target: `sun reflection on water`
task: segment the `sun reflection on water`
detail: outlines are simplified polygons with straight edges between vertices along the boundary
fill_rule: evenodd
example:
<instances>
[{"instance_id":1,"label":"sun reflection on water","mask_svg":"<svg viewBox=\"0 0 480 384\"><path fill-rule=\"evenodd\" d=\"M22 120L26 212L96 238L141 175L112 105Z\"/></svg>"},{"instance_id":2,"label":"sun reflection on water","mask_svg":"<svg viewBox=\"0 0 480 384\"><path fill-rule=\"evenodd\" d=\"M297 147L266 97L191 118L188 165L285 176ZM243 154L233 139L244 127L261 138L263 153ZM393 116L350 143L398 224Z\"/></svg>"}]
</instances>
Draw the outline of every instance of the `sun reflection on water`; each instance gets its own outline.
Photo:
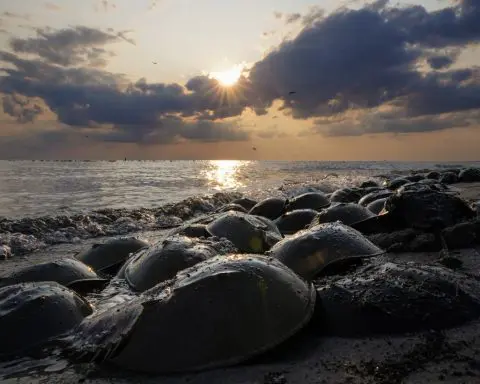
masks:
<instances>
[{"instance_id":1,"label":"sun reflection on water","mask_svg":"<svg viewBox=\"0 0 480 384\"><path fill-rule=\"evenodd\" d=\"M217 190L233 189L244 186L240 174L240 170L248 164L248 161L230 160L212 160L208 162L208 168L205 172L205 175L210 185L211 185Z\"/></svg>"}]
</instances>

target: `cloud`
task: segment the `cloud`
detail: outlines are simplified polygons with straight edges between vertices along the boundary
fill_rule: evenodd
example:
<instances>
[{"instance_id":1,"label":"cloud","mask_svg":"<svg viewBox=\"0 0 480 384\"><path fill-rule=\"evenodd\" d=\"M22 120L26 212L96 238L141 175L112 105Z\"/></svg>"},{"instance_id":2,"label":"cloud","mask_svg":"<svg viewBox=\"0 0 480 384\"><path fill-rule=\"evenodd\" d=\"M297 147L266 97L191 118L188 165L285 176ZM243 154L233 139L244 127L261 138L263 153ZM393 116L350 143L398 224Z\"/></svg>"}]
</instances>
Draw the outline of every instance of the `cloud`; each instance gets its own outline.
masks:
<instances>
[{"instance_id":1,"label":"cloud","mask_svg":"<svg viewBox=\"0 0 480 384\"><path fill-rule=\"evenodd\" d=\"M250 72L250 79L258 98L270 106L274 100L283 100L281 110L294 118L301 119L335 116L350 112L352 107L365 111L390 103L394 103L399 118L405 119L438 114L477 110L480 106L480 79L478 67L442 72L427 72L419 70L418 63L425 59L438 68L445 68L454 63L459 55L432 56L432 51L459 48L471 43L477 43L480 38L480 3L469 0L464 0L457 5L429 13L422 6L412 6L400 8L388 8L386 0L357 10L342 9L325 17L319 16L308 24L294 39L286 41L253 66ZM411 121L420 129L425 122L425 131L432 128L424 121ZM403 125L390 123L386 126L393 130L404 130Z\"/></svg>"},{"instance_id":2,"label":"cloud","mask_svg":"<svg viewBox=\"0 0 480 384\"><path fill-rule=\"evenodd\" d=\"M46 9L50 10L51 11L58 11L62 9L59 5L53 3L47 2L44 5Z\"/></svg>"},{"instance_id":3,"label":"cloud","mask_svg":"<svg viewBox=\"0 0 480 384\"><path fill-rule=\"evenodd\" d=\"M91 136L99 140L107 141L147 143L171 143L179 140L210 141L232 141L245 140L249 135L240 128L236 122L217 120L239 115L249 103L245 95L238 93L224 94L217 81L206 76L199 76L191 79L185 87L178 84L149 83L143 78L132 84L122 75L114 74L100 69L81 67L63 67L40 59L32 60L23 59L12 53L0 52L0 60L10 64L2 69L7 75L0 78L0 91L7 96L7 113L16 117L19 121L29 119L33 121L38 114L32 113L38 110L17 102L14 108L8 109L15 99L13 95L22 94L26 99L41 98L61 123L80 130L93 129L97 132Z\"/></svg>"},{"instance_id":4,"label":"cloud","mask_svg":"<svg viewBox=\"0 0 480 384\"><path fill-rule=\"evenodd\" d=\"M103 31L80 27L58 30L38 30L39 37L12 40L12 52L0 52L0 61L5 62L0 79L0 92L5 95L3 108L9 116L21 122L30 122L40 118L47 109L68 132L87 132L96 140L113 142L154 143L176 143L188 140L201 142L246 140L252 135L237 120L248 108L258 115L265 115L274 104L280 103L280 112L295 119L309 119L314 123L311 133L329 136L383 133L432 131L470 125L478 121L480 105L480 69L451 67L457 63L460 50L468 44L478 43L480 38L480 4L471 0L464 0L455 5L430 13L420 6L389 7L387 1L380 1L356 10L342 8L326 16L320 8L313 8L302 18L303 28L296 37L285 41L252 66L248 76L242 76L236 86L228 89L222 88L216 80L206 76L194 76L184 84L152 83L143 78L131 83L125 75L111 73L91 64L108 58L107 44L128 39L127 32ZM267 138L284 135L271 127L256 136ZM25 59L23 53L36 54L37 59ZM285 14L275 13L275 17L284 18Z\"/></svg>"},{"instance_id":5,"label":"cloud","mask_svg":"<svg viewBox=\"0 0 480 384\"><path fill-rule=\"evenodd\" d=\"M3 110L6 114L16 119L17 122L22 123L33 122L37 116L41 115L44 111L40 105L36 103L31 103L30 99L14 94L12 95L7 95L3 96L2 100Z\"/></svg>"},{"instance_id":6,"label":"cloud","mask_svg":"<svg viewBox=\"0 0 480 384\"><path fill-rule=\"evenodd\" d=\"M82 64L86 64L94 66L102 66L106 64L106 57L111 56L112 52L108 51L102 47L107 44L117 42L121 39L125 40L124 31L117 34L104 32L100 30L81 26L71 28L67 28L59 30L52 30L48 28L43 29L39 28L35 29L38 37L28 38L11 38L10 45L13 51L17 53L26 53L35 54L42 58L47 62L64 66L69 66Z\"/></svg>"}]
</instances>

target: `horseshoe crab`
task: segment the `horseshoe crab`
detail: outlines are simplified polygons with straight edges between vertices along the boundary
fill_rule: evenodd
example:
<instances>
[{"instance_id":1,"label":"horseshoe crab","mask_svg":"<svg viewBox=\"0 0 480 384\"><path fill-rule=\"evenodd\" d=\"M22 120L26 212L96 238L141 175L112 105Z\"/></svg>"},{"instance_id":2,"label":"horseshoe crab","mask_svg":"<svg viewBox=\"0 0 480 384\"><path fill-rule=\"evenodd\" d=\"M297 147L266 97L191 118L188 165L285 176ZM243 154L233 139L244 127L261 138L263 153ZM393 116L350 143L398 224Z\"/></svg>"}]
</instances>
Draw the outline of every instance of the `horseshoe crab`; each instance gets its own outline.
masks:
<instances>
[{"instance_id":1,"label":"horseshoe crab","mask_svg":"<svg viewBox=\"0 0 480 384\"><path fill-rule=\"evenodd\" d=\"M251 214L244 214L240 212L230 211L220 216L207 225L207 231L213 236L222 237L226 238L232 242L240 252L251 253L263 253L282 238L282 236L279 231L273 231L271 226L261 219Z\"/></svg>"},{"instance_id":2,"label":"horseshoe crab","mask_svg":"<svg viewBox=\"0 0 480 384\"><path fill-rule=\"evenodd\" d=\"M395 190L405 184L409 183L411 181L405 178L397 178L392 180L387 183L387 188L390 190Z\"/></svg>"},{"instance_id":3,"label":"horseshoe crab","mask_svg":"<svg viewBox=\"0 0 480 384\"><path fill-rule=\"evenodd\" d=\"M217 256L178 273L174 279L158 285L131 300L109 310L97 312L81 323L64 342L68 343L67 353L72 358L107 362L134 371L159 374L197 371L238 364L275 347L291 337L309 322L314 310L316 295L315 288L277 260L259 255L236 254L225 256Z\"/></svg>"},{"instance_id":4,"label":"horseshoe crab","mask_svg":"<svg viewBox=\"0 0 480 384\"><path fill-rule=\"evenodd\" d=\"M458 178L459 182L467 183L470 182L480 182L480 168L479 168L469 167L471 168L466 168L460 171Z\"/></svg>"},{"instance_id":5,"label":"horseshoe crab","mask_svg":"<svg viewBox=\"0 0 480 384\"><path fill-rule=\"evenodd\" d=\"M309 209L300 209L287 212L275 220L275 224L283 235L288 234L293 234L307 227L317 215L319 213L315 210Z\"/></svg>"},{"instance_id":6,"label":"horseshoe crab","mask_svg":"<svg viewBox=\"0 0 480 384\"><path fill-rule=\"evenodd\" d=\"M16 356L29 353L38 346L70 330L79 324L84 318L92 313L92 308L85 300L74 292L54 282L34 282L30 283L23 283L7 286L0 289L0 356Z\"/></svg>"},{"instance_id":7,"label":"horseshoe crab","mask_svg":"<svg viewBox=\"0 0 480 384\"><path fill-rule=\"evenodd\" d=\"M124 271L124 276L129 285L136 291L144 291L162 282L172 278L180 271L188 268L200 262L220 254L233 253L237 251L230 241L217 239L193 239L186 237L172 237L142 250L136 253L130 261L128 261Z\"/></svg>"},{"instance_id":8,"label":"horseshoe crab","mask_svg":"<svg viewBox=\"0 0 480 384\"><path fill-rule=\"evenodd\" d=\"M362 197L357 203L363 206L366 206L374 201L379 199L388 197L393 194L393 192L388 190L381 190L373 192L372 192Z\"/></svg>"},{"instance_id":9,"label":"horseshoe crab","mask_svg":"<svg viewBox=\"0 0 480 384\"><path fill-rule=\"evenodd\" d=\"M259 202L253 207L251 209L248 213L251 215L262 216L267 218L271 220L274 220L280 216L285 212L285 208L287 203L287 199L278 197L272 197L263 200Z\"/></svg>"},{"instance_id":10,"label":"horseshoe crab","mask_svg":"<svg viewBox=\"0 0 480 384\"><path fill-rule=\"evenodd\" d=\"M355 272L344 277L323 280L319 285L318 298L323 308L321 319L326 323L321 325L330 334L341 336L362 336L376 334L389 334L419 331L433 329L443 329L459 325L480 316L480 282L464 274L452 271L448 268L411 263L396 263L389 262L381 264L373 264L361 267Z\"/></svg>"},{"instance_id":11,"label":"horseshoe crab","mask_svg":"<svg viewBox=\"0 0 480 384\"><path fill-rule=\"evenodd\" d=\"M298 232L290 238L286 238L274 245L267 254L279 260L290 268L303 278L308 280L312 279L330 264L355 259L377 256L386 253L357 231L339 222L320 224L309 229Z\"/></svg>"},{"instance_id":12,"label":"horseshoe crab","mask_svg":"<svg viewBox=\"0 0 480 384\"><path fill-rule=\"evenodd\" d=\"M99 277L90 267L75 259L65 258L58 260L32 265L13 272L8 276L0 280L0 287L22 283L31 282L44 282L49 281L56 282L60 284L76 291L82 286L82 294L96 288L104 286L108 280Z\"/></svg>"},{"instance_id":13,"label":"horseshoe crab","mask_svg":"<svg viewBox=\"0 0 480 384\"><path fill-rule=\"evenodd\" d=\"M366 206L370 211L376 215L377 215L383 210L385 205L385 200L386 202L387 198L382 198L380 199L374 200L374 201L370 203Z\"/></svg>"},{"instance_id":14,"label":"horseshoe crab","mask_svg":"<svg viewBox=\"0 0 480 384\"><path fill-rule=\"evenodd\" d=\"M246 209L248 211L252 209L258 202L254 200L247 197L243 197L234 200L230 203L240 205Z\"/></svg>"},{"instance_id":15,"label":"horseshoe crab","mask_svg":"<svg viewBox=\"0 0 480 384\"><path fill-rule=\"evenodd\" d=\"M133 237L123 237L121 238L113 239L101 244L95 244L90 248L76 255L75 258L94 269L98 273L102 273L112 275L116 274L125 261L126 261L131 253L134 253L143 248L149 246L149 243L143 240Z\"/></svg>"},{"instance_id":16,"label":"horseshoe crab","mask_svg":"<svg viewBox=\"0 0 480 384\"><path fill-rule=\"evenodd\" d=\"M377 216L352 224L350 225L354 228L365 234L389 232L409 227L421 230L437 230L452 226L458 223L475 218L475 213L465 200L453 194L435 191L430 189L424 189L415 191L398 191L386 200L384 210Z\"/></svg>"},{"instance_id":17,"label":"horseshoe crab","mask_svg":"<svg viewBox=\"0 0 480 384\"><path fill-rule=\"evenodd\" d=\"M245 209L242 205L233 203L230 203L223 206L216 210L216 212L222 213L225 212L232 210L232 211L236 211L240 212L247 213L247 209Z\"/></svg>"},{"instance_id":18,"label":"horseshoe crab","mask_svg":"<svg viewBox=\"0 0 480 384\"><path fill-rule=\"evenodd\" d=\"M445 184L454 184L458 182L459 181L458 176L456 173L450 172L443 172L440 177L439 182Z\"/></svg>"},{"instance_id":19,"label":"horseshoe crab","mask_svg":"<svg viewBox=\"0 0 480 384\"><path fill-rule=\"evenodd\" d=\"M323 223L339 221L347 225L375 216L372 212L365 207L358 204L352 203L339 203L323 210L314 218L310 225L310 227Z\"/></svg>"},{"instance_id":20,"label":"horseshoe crab","mask_svg":"<svg viewBox=\"0 0 480 384\"><path fill-rule=\"evenodd\" d=\"M180 227L171 232L170 232L168 236L178 235L181 236L185 236L193 238L208 237L210 236L206 229L206 224L202 224L198 223L200 224L189 224Z\"/></svg>"},{"instance_id":21,"label":"horseshoe crab","mask_svg":"<svg viewBox=\"0 0 480 384\"><path fill-rule=\"evenodd\" d=\"M331 202L348 203L353 202L357 202L364 195L362 189L358 188L343 188L335 191L331 194L330 199Z\"/></svg>"},{"instance_id":22,"label":"horseshoe crab","mask_svg":"<svg viewBox=\"0 0 480 384\"><path fill-rule=\"evenodd\" d=\"M318 211L330 205L330 201L327 197L323 192L317 191L319 192L309 192L296 196L293 198L288 200L286 207L286 211L291 211L301 209L313 209Z\"/></svg>"}]
</instances>

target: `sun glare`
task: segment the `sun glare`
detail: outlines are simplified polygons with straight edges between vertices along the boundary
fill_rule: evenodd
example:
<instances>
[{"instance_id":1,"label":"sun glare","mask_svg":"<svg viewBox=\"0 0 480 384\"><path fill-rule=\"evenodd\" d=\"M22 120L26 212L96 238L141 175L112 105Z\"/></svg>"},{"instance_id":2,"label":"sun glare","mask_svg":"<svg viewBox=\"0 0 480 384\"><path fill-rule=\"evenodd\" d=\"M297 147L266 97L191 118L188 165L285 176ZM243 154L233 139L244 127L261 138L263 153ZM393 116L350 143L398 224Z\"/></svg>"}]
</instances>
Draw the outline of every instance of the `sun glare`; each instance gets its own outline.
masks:
<instances>
[{"instance_id":1,"label":"sun glare","mask_svg":"<svg viewBox=\"0 0 480 384\"><path fill-rule=\"evenodd\" d=\"M237 82L242 74L243 66L239 65L228 70L217 72L211 72L209 76L219 81L220 84L227 87L232 86Z\"/></svg>"}]
</instances>

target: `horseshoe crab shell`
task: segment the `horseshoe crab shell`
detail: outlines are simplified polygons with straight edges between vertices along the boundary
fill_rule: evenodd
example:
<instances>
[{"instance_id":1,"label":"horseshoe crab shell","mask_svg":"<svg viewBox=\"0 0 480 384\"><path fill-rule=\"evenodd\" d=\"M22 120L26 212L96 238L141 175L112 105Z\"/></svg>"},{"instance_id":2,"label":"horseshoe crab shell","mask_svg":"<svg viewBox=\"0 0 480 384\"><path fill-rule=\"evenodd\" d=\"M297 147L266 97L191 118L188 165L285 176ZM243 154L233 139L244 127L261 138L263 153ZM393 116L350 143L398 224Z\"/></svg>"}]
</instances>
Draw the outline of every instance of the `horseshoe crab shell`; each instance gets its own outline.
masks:
<instances>
[{"instance_id":1,"label":"horseshoe crab shell","mask_svg":"<svg viewBox=\"0 0 480 384\"><path fill-rule=\"evenodd\" d=\"M379 199L375 200L369 204L367 205L367 209L368 209L373 213L377 215L383 210L385 205L385 200L386 202L387 198L381 198L383 199Z\"/></svg>"},{"instance_id":2,"label":"horseshoe crab shell","mask_svg":"<svg viewBox=\"0 0 480 384\"><path fill-rule=\"evenodd\" d=\"M311 223L310 227L323 223L339 221L347 225L375 216L372 212L365 207L358 204L352 203L339 203L323 210L319 213Z\"/></svg>"},{"instance_id":3,"label":"horseshoe crab shell","mask_svg":"<svg viewBox=\"0 0 480 384\"><path fill-rule=\"evenodd\" d=\"M82 280L98 279L99 278L95 272L90 267L75 259L65 258L58 260L31 265L13 272L8 276L0 280L0 286L5 286L28 282L53 281L65 286L75 281Z\"/></svg>"},{"instance_id":4,"label":"horseshoe crab shell","mask_svg":"<svg viewBox=\"0 0 480 384\"><path fill-rule=\"evenodd\" d=\"M150 289L137 298L106 311L94 313L73 331L69 341L70 345L68 349L70 356L82 356L87 359L96 358L130 370L157 374L196 371L238 364L275 347L291 337L309 322L314 310L316 295L315 288L278 261L264 256L243 254L214 257L177 274L176 278Z\"/></svg>"},{"instance_id":5,"label":"horseshoe crab shell","mask_svg":"<svg viewBox=\"0 0 480 384\"><path fill-rule=\"evenodd\" d=\"M285 212L285 207L288 201L284 198L278 197L272 197L263 200L259 202L253 207L251 209L248 213L251 215L263 216L271 220L274 220L280 216Z\"/></svg>"},{"instance_id":6,"label":"horseshoe crab shell","mask_svg":"<svg viewBox=\"0 0 480 384\"><path fill-rule=\"evenodd\" d=\"M208 237L211 235L207 232L205 224L197 223L193 223L191 224L187 224L173 230L166 236L169 237L176 235L181 236L186 236L192 238Z\"/></svg>"},{"instance_id":7,"label":"horseshoe crab shell","mask_svg":"<svg viewBox=\"0 0 480 384\"><path fill-rule=\"evenodd\" d=\"M251 253L263 253L282 238L281 233L272 231L271 227L262 220L253 215L239 212L230 211L222 215L207 225L207 231L214 236L226 238L231 241L240 252Z\"/></svg>"},{"instance_id":8,"label":"horseshoe crab shell","mask_svg":"<svg viewBox=\"0 0 480 384\"><path fill-rule=\"evenodd\" d=\"M131 253L134 253L143 248L148 246L150 244L143 240L133 237L123 237L121 238L113 239L102 244L95 244L90 248L76 255L75 258L94 269L98 273L104 273L114 275L128 258Z\"/></svg>"},{"instance_id":9,"label":"horseshoe crab shell","mask_svg":"<svg viewBox=\"0 0 480 384\"><path fill-rule=\"evenodd\" d=\"M435 191L430 189L413 191L398 191L386 200L384 210L378 216L355 223L350 226L365 234L388 232L394 230L403 229L409 227L422 230L434 230L452 226L461 222L466 221L475 217L475 213L465 200L453 194Z\"/></svg>"},{"instance_id":10,"label":"horseshoe crab shell","mask_svg":"<svg viewBox=\"0 0 480 384\"><path fill-rule=\"evenodd\" d=\"M341 202L343 203L356 202L363 196L362 189L358 188L343 188L335 191L331 194L329 198L331 202Z\"/></svg>"},{"instance_id":11,"label":"horseshoe crab shell","mask_svg":"<svg viewBox=\"0 0 480 384\"><path fill-rule=\"evenodd\" d=\"M236 199L231 202L233 204L237 204L242 206L248 211L252 209L258 202L254 200L247 197L241 197L243 198Z\"/></svg>"},{"instance_id":12,"label":"horseshoe crab shell","mask_svg":"<svg viewBox=\"0 0 480 384\"><path fill-rule=\"evenodd\" d=\"M223 206L216 210L216 212L226 212L231 210L240 212L247 213L247 209L245 209L242 205L238 204L230 203Z\"/></svg>"},{"instance_id":13,"label":"horseshoe crab shell","mask_svg":"<svg viewBox=\"0 0 480 384\"><path fill-rule=\"evenodd\" d=\"M327 266L330 264L347 260L377 256L386 253L357 231L339 222L320 224L309 229L298 232L291 237L284 239L273 246L267 254L279 260L294 271L304 279L311 280Z\"/></svg>"},{"instance_id":14,"label":"horseshoe crab shell","mask_svg":"<svg viewBox=\"0 0 480 384\"><path fill-rule=\"evenodd\" d=\"M462 324L480 316L480 281L461 273L455 272L443 267L425 265L414 263L388 263L373 264L362 267L346 277L336 278L319 283L318 298L323 308L321 319L325 322L322 326L330 334L355 337L376 334L389 334L419 331L433 329L443 329Z\"/></svg>"},{"instance_id":15,"label":"horseshoe crab shell","mask_svg":"<svg viewBox=\"0 0 480 384\"><path fill-rule=\"evenodd\" d=\"M200 262L208 259L219 254L229 253L233 253L237 251L233 245L228 241L216 241L209 239L193 239L186 237L175 237L170 238L137 252L128 263L124 271L124 275L129 285L137 291L144 291L151 288L157 284L172 278L180 271L188 268Z\"/></svg>"},{"instance_id":16,"label":"horseshoe crab shell","mask_svg":"<svg viewBox=\"0 0 480 384\"><path fill-rule=\"evenodd\" d=\"M287 211L291 211L301 209L313 209L318 211L330 205L330 201L326 195L322 192L318 191L319 192L309 192L296 196L288 201L286 208Z\"/></svg>"},{"instance_id":17,"label":"horseshoe crab shell","mask_svg":"<svg viewBox=\"0 0 480 384\"><path fill-rule=\"evenodd\" d=\"M34 348L45 342L70 330L78 325L84 318L92 313L92 308L84 299L72 291L54 282L34 282L32 283L24 283L7 286L0 289L0 356L9 356L26 354Z\"/></svg>"},{"instance_id":18,"label":"horseshoe crab shell","mask_svg":"<svg viewBox=\"0 0 480 384\"><path fill-rule=\"evenodd\" d=\"M373 192L372 192L362 197L357 203L363 206L366 206L372 202L379 199L388 197L393 194L393 192L388 190L381 190Z\"/></svg>"},{"instance_id":19,"label":"horseshoe crab shell","mask_svg":"<svg viewBox=\"0 0 480 384\"><path fill-rule=\"evenodd\" d=\"M317 215L318 213L317 211L310 209L300 209L288 212L284 214L275 220L276 225L282 234L293 234L307 227Z\"/></svg>"}]
</instances>

